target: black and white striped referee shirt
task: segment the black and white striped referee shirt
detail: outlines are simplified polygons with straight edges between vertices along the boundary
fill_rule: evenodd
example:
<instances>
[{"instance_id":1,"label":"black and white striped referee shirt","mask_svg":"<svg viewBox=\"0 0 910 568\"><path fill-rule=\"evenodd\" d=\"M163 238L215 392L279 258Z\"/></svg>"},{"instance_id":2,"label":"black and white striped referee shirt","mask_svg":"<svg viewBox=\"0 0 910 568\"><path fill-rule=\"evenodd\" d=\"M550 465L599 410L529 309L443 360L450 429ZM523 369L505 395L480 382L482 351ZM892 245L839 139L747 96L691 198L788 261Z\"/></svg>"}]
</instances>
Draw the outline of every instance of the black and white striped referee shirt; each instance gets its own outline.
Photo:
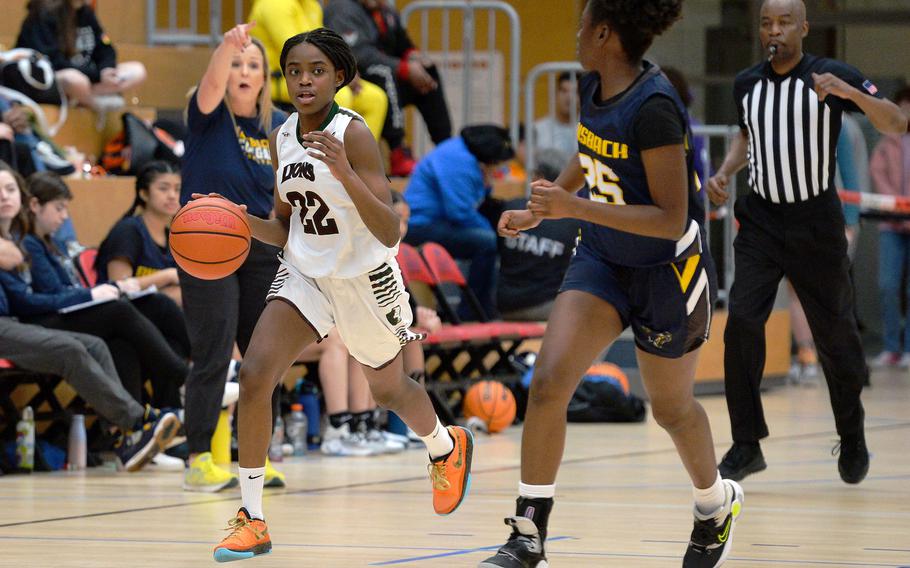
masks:
<instances>
[{"instance_id":1,"label":"black and white striped referee shirt","mask_svg":"<svg viewBox=\"0 0 910 568\"><path fill-rule=\"evenodd\" d=\"M769 62L764 62L740 73L735 80L734 94L738 109L740 127L747 132L749 141L748 151L750 186L761 197L774 203L794 203L810 199L834 186L836 150L843 112L862 112L853 102L830 95L820 102L813 88L812 74L831 73L865 93L881 98L875 85L853 67L835 60L805 54L799 64L786 75L777 75Z\"/></svg>"}]
</instances>

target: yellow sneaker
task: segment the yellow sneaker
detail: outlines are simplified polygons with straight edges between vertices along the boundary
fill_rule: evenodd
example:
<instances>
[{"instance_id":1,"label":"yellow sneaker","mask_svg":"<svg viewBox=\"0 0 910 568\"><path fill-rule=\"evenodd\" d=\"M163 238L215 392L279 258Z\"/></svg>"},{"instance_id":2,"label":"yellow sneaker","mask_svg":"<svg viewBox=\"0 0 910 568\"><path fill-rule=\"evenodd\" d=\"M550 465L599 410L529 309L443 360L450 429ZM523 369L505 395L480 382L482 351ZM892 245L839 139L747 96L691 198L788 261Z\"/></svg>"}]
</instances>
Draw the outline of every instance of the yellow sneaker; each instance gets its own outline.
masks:
<instances>
[{"instance_id":1,"label":"yellow sneaker","mask_svg":"<svg viewBox=\"0 0 910 568\"><path fill-rule=\"evenodd\" d=\"M279 488L286 486L285 475L277 470L272 466L271 462L267 457L265 467L264 487Z\"/></svg>"},{"instance_id":2,"label":"yellow sneaker","mask_svg":"<svg viewBox=\"0 0 910 568\"><path fill-rule=\"evenodd\" d=\"M185 473L183 485L183 489L189 491L214 493L227 488L235 487L240 484L237 476L215 464L210 451L200 454L194 459Z\"/></svg>"}]
</instances>

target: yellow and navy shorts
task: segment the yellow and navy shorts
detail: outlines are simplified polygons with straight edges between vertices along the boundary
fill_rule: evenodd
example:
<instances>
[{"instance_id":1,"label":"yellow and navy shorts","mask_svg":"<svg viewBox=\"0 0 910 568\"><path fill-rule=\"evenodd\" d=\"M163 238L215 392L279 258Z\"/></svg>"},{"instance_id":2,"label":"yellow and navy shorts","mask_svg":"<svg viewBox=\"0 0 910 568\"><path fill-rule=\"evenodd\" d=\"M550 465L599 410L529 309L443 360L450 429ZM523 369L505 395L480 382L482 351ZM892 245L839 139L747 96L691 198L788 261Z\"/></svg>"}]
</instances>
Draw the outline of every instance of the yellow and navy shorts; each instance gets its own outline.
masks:
<instances>
[{"instance_id":1,"label":"yellow and navy shorts","mask_svg":"<svg viewBox=\"0 0 910 568\"><path fill-rule=\"evenodd\" d=\"M700 347L708 339L717 287L715 269L710 255L705 252L668 264L649 267L629 267L610 263L581 243L571 261L559 292L575 289L595 295L613 306L618 312L624 327L631 326L637 346L645 352L668 358L678 358Z\"/></svg>"}]
</instances>

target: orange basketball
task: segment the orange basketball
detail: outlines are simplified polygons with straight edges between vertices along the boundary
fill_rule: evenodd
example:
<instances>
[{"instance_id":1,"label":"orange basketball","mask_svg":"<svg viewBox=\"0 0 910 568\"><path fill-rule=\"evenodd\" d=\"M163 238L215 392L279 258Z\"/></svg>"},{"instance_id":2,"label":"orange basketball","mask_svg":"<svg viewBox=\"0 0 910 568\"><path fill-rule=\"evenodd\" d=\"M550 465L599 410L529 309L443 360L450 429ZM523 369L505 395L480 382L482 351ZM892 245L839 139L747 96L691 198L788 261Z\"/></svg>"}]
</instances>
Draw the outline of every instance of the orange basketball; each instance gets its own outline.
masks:
<instances>
[{"instance_id":1,"label":"orange basketball","mask_svg":"<svg viewBox=\"0 0 910 568\"><path fill-rule=\"evenodd\" d=\"M223 278L231 274L239 268L245 260L250 250L251 232L244 213L239 207L224 199L209 197L204 197L189 202L176 214L171 225L169 241L171 251L176 262L181 268L194 277L206 280L213 280Z\"/></svg>"},{"instance_id":2,"label":"orange basketball","mask_svg":"<svg viewBox=\"0 0 910 568\"><path fill-rule=\"evenodd\" d=\"M487 424L488 430L492 433L501 431L511 425L516 415L516 402L511 391L499 381L484 380L472 385L466 393L463 405L463 410L465 417L478 417Z\"/></svg>"}]
</instances>

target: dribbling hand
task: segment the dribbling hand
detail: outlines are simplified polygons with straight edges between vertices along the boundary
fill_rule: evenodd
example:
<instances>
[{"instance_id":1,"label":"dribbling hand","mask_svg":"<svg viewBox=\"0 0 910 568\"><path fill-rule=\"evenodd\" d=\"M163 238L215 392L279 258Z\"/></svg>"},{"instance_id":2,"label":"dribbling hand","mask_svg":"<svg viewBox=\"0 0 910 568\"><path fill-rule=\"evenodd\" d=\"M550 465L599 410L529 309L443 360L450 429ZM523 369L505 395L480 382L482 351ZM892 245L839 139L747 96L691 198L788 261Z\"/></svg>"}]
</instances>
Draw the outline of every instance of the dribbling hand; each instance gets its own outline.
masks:
<instances>
[{"instance_id":1,"label":"dribbling hand","mask_svg":"<svg viewBox=\"0 0 910 568\"><path fill-rule=\"evenodd\" d=\"M729 179L727 175L722 173L718 173L710 178L707 185L708 195L710 200L714 205L719 206L723 204L728 200L729 196L728 192L726 190L729 183Z\"/></svg>"},{"instance_id":2,"label":"dribbling hand","mask_svg":"<svg viewBox=\"0 0 910 568\"><path fill-rule=\"evenodd\" d=\"M517 237L520 232L535 227L540 223L541 219L537 218L528 210L508 210L503 212L497 226L497 231L500 236L507 237Z\"/></svg>"},{"instance_id":3,"label":"dribbling hand","mask_svg":"<svg viewBox=\"0 0 910 568\"><path fill-rule=\"evenodd\" d=\"M244 204L237 204L232 202L220 194L212 192L207 194L197 193L191 193L191 200L208 197L213 198L223 199L234 205L240 209L245 213L247 212L247 206Z\"/></svg>"}]
</instances>

